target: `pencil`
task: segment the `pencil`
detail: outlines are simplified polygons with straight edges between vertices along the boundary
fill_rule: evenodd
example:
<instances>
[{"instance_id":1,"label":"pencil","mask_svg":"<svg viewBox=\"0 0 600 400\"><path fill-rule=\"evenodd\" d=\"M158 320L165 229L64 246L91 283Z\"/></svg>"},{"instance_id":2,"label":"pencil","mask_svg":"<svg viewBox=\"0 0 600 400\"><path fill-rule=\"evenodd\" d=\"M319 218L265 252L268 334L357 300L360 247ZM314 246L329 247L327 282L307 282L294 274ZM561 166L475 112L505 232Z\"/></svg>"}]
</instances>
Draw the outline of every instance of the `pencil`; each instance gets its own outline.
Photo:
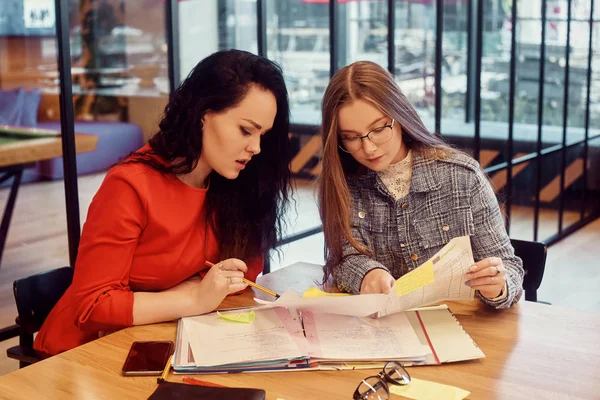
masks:
<instances>
[{"instance_id":1,"label":"pencil","mask_svg":"<svg viewBox=\"0 0 600 400\"><path fill-rule=\"evenodd\" d=\"M161 378L157 378L157 383L160 384L166 382L166 379L168 374L171 367L172 362L173 358L173 355L171 355L168 360L162 373L160 377Z\"/></svg>"},{"instance_id":2,"label":"pencil","mask_svg":"<svg viewBox=\"0 0 600 400\"><path fill-rule=\"evenodd\" d=\"M275 292L262 286L255 283L245 278L242 278L245 283L259 290L276 298L277 298L281 297ZM214 266L214 264L207 260L205 264L210 267Z\"/></svg>"}]
</instances>

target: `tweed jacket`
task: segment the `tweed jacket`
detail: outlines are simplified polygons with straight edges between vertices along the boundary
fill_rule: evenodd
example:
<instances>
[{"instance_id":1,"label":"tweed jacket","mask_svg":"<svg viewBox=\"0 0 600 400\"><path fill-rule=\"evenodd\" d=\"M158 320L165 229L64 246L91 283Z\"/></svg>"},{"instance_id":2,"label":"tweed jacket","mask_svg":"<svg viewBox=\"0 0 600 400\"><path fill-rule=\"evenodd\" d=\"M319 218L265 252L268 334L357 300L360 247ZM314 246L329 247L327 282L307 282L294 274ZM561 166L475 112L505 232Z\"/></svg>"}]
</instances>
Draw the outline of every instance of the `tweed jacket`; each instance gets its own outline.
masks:
<instances>
[{"instance_id":1,"label":"tweed jacket","mask_svg":"<svg viewBox=\"0 0 600 400\"><path fill-rule=\"evenodd\" d=\"M475 261L493 256L501 258L506 269L507 296L495 301L484 298L477 290L476 295L481 301L497 308L508 308L522 296L523 271L521 258L516 257L505 229L504 223L495 194L488 180L476 161L465 154L458 152L454 153L446 159L436 160L425 158L419 152L413 151L413 166L410 190L406 196L396 201L374 171L361 167L357 173L347 178L348 184L353 200L351 215L352 233L355 239L373 252L373 257L361 255L348 243L344 245L342 262L334 268L334 276L341 291L359 293L363 278L371 269L381 268L386 270L396 279L428 260L454 237L469 235Z\"/></svg>"}]
</instances>

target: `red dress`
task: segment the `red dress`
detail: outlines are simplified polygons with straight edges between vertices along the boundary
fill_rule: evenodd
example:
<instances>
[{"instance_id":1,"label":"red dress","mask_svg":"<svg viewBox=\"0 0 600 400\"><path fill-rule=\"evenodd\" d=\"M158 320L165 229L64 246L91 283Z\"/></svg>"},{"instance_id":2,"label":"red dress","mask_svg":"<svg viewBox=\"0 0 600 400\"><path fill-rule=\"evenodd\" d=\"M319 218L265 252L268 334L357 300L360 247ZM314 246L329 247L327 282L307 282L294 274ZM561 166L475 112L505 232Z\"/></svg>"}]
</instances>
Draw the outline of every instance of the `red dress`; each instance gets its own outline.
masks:
<instances>
[{"instance_id":1,"label":"red dress","mask_svg":"<svg viewBox=\"0 0 600 400\"><path fill-rule=\"evenodd\" d=\"M163 174L143 164L127 164L114 167L109 172L89 207L87 219L83 228L73 282L48 316L36 338L34 349L54 355L98 338L99 332L117 330L133 325L133 291L150 292L161 291L174 286L204 269L206 260L216 263L220 260L218 246L213 232L207 226L203 211L207 189L198 189L181 182L176 176ZM246 278L254 281L263 268L262 255L246 261L248 268Z\"/></svg>"}]
</instances>

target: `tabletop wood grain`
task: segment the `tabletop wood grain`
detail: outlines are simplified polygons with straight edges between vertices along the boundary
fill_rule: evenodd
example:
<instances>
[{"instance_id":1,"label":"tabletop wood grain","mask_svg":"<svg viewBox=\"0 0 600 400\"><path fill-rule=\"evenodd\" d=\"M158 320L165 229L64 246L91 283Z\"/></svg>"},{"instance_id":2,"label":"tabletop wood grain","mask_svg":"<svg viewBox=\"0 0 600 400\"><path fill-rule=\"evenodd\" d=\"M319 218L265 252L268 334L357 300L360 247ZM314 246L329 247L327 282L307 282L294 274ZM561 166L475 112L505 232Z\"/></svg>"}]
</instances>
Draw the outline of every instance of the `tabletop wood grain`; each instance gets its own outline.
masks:
<instances>
[{"instance_id":1,"label":"tabletop wood grain","mask_svg":"<svg viewBox=\"0 0 600 400\"><path fill-rule=\"evenodd\" d=\"M62 156L62 141L61 137L48 137L44 138L37 138L24 140L20 140L4 144L0 146L0 167L3 167L40 161ZM98 140L98 136L90 134L82 134L76 133L75 138L76 153L81 153L95 151Z\"/></svg>"},{"instance_id":2,"label":"tabletop wood grain","mask_svg":"<svg viewBox=\"0 0 600 400\"><path fill-rule=\"evenodd\" d=\"M587 313L524 301L507 310L493 310L475 301L469 302L447 302L450 308L462 325L486 355L485 359L434 366L407 368L412 376L460 387L471 392L470 399L600 399L600 314ZM172 322L125 329L13 373L0 377L0 399L145 399L156 389L156 377L122 377L120 371L131 343L136 340L175 340L176 324ZM362 378L377 372L373 370L351 371L316 371L204 375L198 378L234 387L253 387L266 389L268 399L349 399ZM297 263L260 278L259 283L278 292L290 287L300 292L313 285L320 276L320 267L311 264ZM249 292L226 299L222 307L252 304L254 293ZM180 381L183 376L170 374L168 380Z\"/></svg>"}]
</instances>

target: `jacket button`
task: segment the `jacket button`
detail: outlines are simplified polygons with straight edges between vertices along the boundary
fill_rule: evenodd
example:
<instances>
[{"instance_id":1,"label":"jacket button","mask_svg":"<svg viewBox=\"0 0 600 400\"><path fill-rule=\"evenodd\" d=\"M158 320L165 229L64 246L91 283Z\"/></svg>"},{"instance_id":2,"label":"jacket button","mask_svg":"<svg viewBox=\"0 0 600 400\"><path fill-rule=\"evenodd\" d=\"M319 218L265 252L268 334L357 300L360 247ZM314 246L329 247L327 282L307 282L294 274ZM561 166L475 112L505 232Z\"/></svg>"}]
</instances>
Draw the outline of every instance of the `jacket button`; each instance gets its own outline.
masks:
<instances>
[{"instance_id":1,"label":"jacket button","mask_svg":"<svg viewBox=\"0 0 600 400\"><path fill-rule=\"evenodd\" d=\"M361 219L364 219L366 215L365 212L361 211L358 213L358 217Z\"/></svg>"},{"instance_id":2,"label":"jacket button","mask_svg":"<svg viewBox=\"0 0 600 400\"><path fill-rule=\"evenodd\" d=\"M417 261L418 260L418 256L417 255L413 253L411 256L411 258L413 261Z\"/></svg>"},{"instance_id":3,"label":"jacket button","mask_svg":"<svg viewBox=\"0 0 600 400\"><path fill-rule=\"evenodd\" d=\"M450 228L449 227L448 225L443 225L442 228L443 231L448 232Z\"/></svg>"},{"instance_id":4,"label":"jacket button","mask_svg":"<svg viewBox=\"0 0 600 400\"><path fill-rule=\"evenodd\" d=\"M401 206L402 209L404 209L408 208L408 204L407 203L403 203Z\"/></svg>"},{"instance_id":5,"label":"jacket button","mask_svg":"<svg viewBox=\"0 0 600 400\"><path fill-rule=\"evenodd\" d=\"M403 248L407 247L406 246L406 244L404 243L400 243L400 247Z\"/></svg>"}]
</instances>

